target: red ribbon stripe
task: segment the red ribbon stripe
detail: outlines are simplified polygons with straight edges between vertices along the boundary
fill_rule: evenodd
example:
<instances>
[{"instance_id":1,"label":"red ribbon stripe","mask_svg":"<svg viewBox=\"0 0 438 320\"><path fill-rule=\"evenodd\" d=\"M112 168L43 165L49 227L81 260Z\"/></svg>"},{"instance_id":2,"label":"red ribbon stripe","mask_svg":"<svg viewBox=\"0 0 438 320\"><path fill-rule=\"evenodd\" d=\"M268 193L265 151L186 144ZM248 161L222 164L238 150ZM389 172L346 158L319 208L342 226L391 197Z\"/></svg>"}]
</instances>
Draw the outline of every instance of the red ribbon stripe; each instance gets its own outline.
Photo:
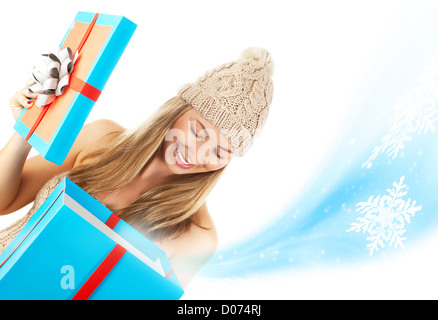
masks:
<instances>
[{"instance_id":1,"label":"red ribbon stripe","mask_svg":"<svg viewBox=\"0 0 438 320\"><path fill-rule=\"evenodd\" d=\"M75 295L72 300L87 300L105 278L122 257L127 250L118 244L117 244L112 250L106 257L83 285L78 291ZM121 219L116 214L112 213L105 223L109 228L113 229Z\"/></svg>"},{"instance_id":2,"label":"red ribbon stripe","mask_svg":"<svg viewBox=\"0 0 438 320\"><path fill-rule=\"evenodd\" d=\"M71 300L87 300L104 279L118 262L127 250L118 244L115 245L115 246L98 267L74 296Z\"/></svg>"}]
</instances>

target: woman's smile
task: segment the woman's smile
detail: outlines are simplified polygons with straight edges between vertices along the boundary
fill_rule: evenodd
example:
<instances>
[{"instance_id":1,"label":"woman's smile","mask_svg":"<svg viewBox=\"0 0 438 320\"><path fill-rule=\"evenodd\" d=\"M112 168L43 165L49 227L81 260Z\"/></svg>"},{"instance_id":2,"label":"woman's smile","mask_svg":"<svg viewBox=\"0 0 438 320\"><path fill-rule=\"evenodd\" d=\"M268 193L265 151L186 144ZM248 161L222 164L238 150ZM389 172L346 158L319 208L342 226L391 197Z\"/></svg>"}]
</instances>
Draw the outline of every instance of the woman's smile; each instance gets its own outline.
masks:
<instances>
[{"instance_id":1,"label":"woman's smile","mask_svg":"<svg viewBox=\"0 0 438 320\"><path fill-rule=\"evenodd\" d=\"M192 164L187 161L182 154L179 148L179 147L178 143L174 152L174 156L177 164L178 164L178 166L184 169L189 169L195 167L195 164Z\"/></svg>"}]
</instances>

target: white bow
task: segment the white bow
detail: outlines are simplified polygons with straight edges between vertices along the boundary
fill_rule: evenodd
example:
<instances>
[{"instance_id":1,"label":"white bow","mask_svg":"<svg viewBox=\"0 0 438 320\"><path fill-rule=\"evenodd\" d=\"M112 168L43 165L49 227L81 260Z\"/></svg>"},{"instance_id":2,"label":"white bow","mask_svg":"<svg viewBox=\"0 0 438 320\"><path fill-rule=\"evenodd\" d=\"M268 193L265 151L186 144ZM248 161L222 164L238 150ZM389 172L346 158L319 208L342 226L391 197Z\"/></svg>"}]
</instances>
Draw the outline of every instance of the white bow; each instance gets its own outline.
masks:
<instances>
[{"instance_id":1,"label":"white bow","mask_svg":"<svg viewBox=\"0 0 438 320\"><path fill-rule=\"evenodd\" d=\"M58 48L54 51L48 51L50 53L42 54L42 58L34 68L32 74L35 81L28 89L29 92L38 94L35 105L41 108L53 102L57 96L64 94L65 88L68 86L70 78L77 56L77 54L73 60L72 50L68 47L64 48L65 49Z\"/></svg>"}]
</instances>

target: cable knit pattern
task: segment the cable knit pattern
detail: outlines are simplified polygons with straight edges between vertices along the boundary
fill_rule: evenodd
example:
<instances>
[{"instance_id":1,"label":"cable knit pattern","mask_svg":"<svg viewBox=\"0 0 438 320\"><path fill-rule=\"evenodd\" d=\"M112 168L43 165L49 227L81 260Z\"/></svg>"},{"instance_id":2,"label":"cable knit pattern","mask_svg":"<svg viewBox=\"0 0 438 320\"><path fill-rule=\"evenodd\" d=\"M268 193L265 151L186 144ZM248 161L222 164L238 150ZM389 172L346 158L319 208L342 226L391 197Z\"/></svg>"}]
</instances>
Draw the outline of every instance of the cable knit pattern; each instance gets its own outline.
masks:
<instances>
[{"instance_id":1,"label":"cable knit pattern","mask_svg":"<svg viewBox=\"0 0 438 320\"><path fill-rule=\"evenodd\" d=\"M59 183L66 175L66 172L53 178L46 183L41 189L38 193L35 199L32 207L25 216L21 218L12 224L8 227L0 231L0 252L1 254L9 244L21 230L28 221L44 202L50 194L56 187Z\"/></svg>"},{"instance_id":2,"label":"cable knit pattern","mask_svg":"<svg viewBox=\"0 0 438 320\"><path fill-rule=\"evenodd\" d=\"M190 104L205 118L215 125L225 137L229 139L235 156L240 157L244 155L253 143L253 139L260 133L266 121L273 94L273 83L271 79L273 71L273 63L270 53L262 48L248 48L242 52L241 57L236 61L227 63L212 70L199 78L197 82L183 86L179 91L179 96Z\"/></svg>"}]
</instances>

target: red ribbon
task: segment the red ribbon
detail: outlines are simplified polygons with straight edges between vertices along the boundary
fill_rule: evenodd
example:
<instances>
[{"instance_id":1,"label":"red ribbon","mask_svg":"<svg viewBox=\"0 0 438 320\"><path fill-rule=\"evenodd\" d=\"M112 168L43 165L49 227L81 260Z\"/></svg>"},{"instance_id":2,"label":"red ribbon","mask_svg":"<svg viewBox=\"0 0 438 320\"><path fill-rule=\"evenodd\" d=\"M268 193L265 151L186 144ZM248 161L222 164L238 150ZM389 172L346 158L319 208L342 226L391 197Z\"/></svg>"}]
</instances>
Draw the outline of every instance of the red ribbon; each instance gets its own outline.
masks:
<instances>
[{"instance_id":1,"label":"red ribbon","mask_svg":"<svg viewBox=\"0 0 438 320\"><path fill-rule=\"evenodd\" d=\"M101 93L101 91L73 75L72 75L70 79L70 82L69 87L76 91L95 102L96 102L99 97Z\"/></svg>"},{"instance_id":2,"label":"red ribbon","mask_svg":"<svg viewBox=\"0 0 438 320\"><path fill-rule=\"evenodd\" d=\"M105 258L98 267L87 280L78 291L72 299L73 300L87 300L105 278L122 257L127 250L118 244L117 243L111 251ZM105 224L112 229L116 226L120 219L116 214L112 213L105 223Z\"/></svg>"},{"instance_id":3,"label":"red ribbon","mask_svg":"<svg viewBox=\"0 0 438 320\"><path fill-rule=\"evenodd\" d=\"M71 75L69 86L71 88L77 92L96 102L102 91L94 87L73 75ZM76 50L72 52L80 53L92 30L99 14L97 12L93 18ZM43 107L25 139L27 141L28 141L46 114L51 104ZM36 100L37 99L33 99L33 104L27 108L33 107Z\"/></svg>"},{"instance_id":4,"label":"red ribbon","mask_svg":"<svg viewBox=\"0 0 438 320\"><path fill-rule=\"evenodd\" d=\"M71 300L87 300L90 296L100 284L122 257L127 250L118 244L115 245L115 246L98 267L74 296Z\"/></svg>"},{"instance_id":5,"label":"red ribbon","mask_svg":"<svg viewBox=\"0 0 438 320\"><path fill-rule=\"evenodd\" d=\"M127 250L118 244L116 245L82 286L74 296L71 300L87 300L109 273L122 257ZM112 213L105 223L109 227L113 229L121 219L116 214Z\"/></svg>"},{"instance_id":6,"label":"red ribbon","mask_svg":"<svg viewBox=\"0 0 438 320\"><path fill-rule=\"evenodd\" d=\"M112 213L110 217L109 217L105 223L106 225L112 229L114 229L114 228L121 219L120 218L120 217L113 213Z\"/></svg>"},{"instance_id":7,"label":"red ribbon","mask_svg":"<svg viewBox=\"0 0 438 320\"><path fill-rule=\"evenodd\" d=\"M78 46L76 51L79 52L82 50L83 46L87 40L94 26L96 21L99 14L97 13L96 13L93 18L82 39L79 45ZM73 52L75 52L74 50Z\"/></svg>"}]
</instances>

